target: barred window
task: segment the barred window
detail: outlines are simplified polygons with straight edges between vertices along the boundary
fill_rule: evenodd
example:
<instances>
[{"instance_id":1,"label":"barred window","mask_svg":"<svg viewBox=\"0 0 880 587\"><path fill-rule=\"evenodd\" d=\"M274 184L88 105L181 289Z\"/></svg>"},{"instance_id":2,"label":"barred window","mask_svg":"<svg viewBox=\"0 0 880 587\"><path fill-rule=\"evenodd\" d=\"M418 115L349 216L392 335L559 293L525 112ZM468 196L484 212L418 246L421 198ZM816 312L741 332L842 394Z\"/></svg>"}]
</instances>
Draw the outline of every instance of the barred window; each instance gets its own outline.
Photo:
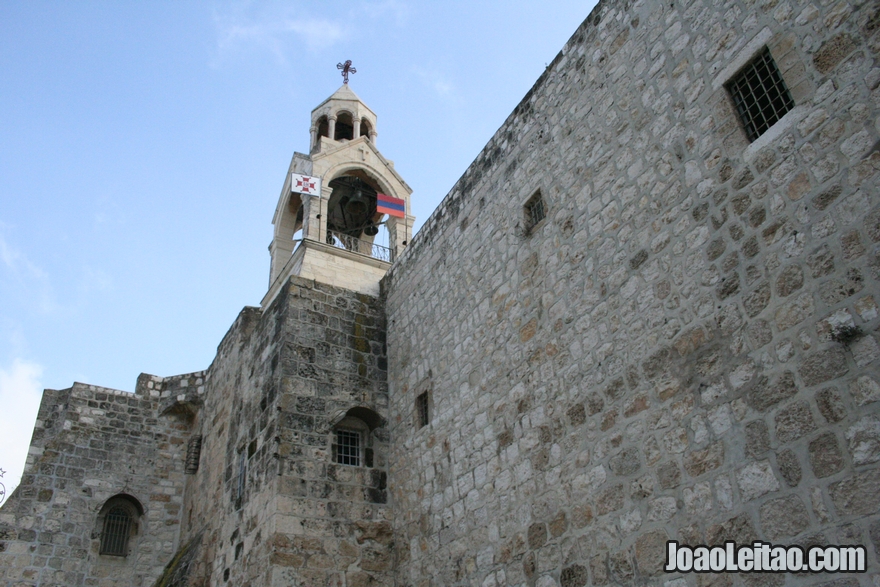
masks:
<instances>
[{"instance_id":1,"label":"barred window","mask_svg":"<svg viewBox=\"0 0 880 587\"><path fill-rule=\"evenodd\" d=\"M419 427L424 427L430 422L429 413L429 403L428 392L426 391L416 397L416 408Z\"/></svg>"},{"instance_id":2,"label":"barred window","mask_svg":"<svg viewBox=\"0 0 880 587\"><path fill-rule=\"evenodd\" d=\"M529 198L524 207L524 217L526 231L529 231L545 218L546 214L544 201L541 192L539 190Z\"/></svg>"},{"instance_id":3,"label":"barred window","mask_svg":"<svg viewBox=\"0 0 880 587\"><path fill-rule=\"evenodd\" d=\"M129 542L131 537L137 533L138 509L124 497L115 497L108 501L104 507L103 522L101 527L100 546L100 554L105 555L125 557L129 555Z\"/></svg>"},{"instance_id":4,"label":"barred window","mask_svg":"<svg viewBox=\"0 0 880 587\"><path fill-rule=\"evenodd\" d=\"M729 82L727 86L750 142L754 141L793 108L794 104L789 91L767 47L764 47L758 55L749 63Z\"/></svg>"},{"instance_id":5,"label":"barred window","mask_svg":"<svg viewBox=\"0 0 880 587\"><path fill-rule=\"evenodd\" d=\"M333 446L335 455L335 461L340 464L355 466L361 466L361 434L357 431L342 429L337 429L335 441Z\"/></svg>"}]
</instances>

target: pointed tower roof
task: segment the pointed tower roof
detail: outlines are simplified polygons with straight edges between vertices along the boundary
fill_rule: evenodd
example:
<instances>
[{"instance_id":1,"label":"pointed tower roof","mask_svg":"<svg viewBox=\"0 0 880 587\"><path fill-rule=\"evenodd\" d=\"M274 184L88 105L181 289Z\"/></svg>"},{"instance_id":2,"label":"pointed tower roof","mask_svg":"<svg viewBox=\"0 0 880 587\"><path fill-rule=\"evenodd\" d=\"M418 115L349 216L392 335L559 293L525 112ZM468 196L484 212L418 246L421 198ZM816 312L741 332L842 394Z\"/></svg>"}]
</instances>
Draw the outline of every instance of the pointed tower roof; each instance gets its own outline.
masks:
<instances>
[{"instance_id":1,"label":"pointed tower roof","mask_svg":"<svg viewBox=\"0 0 880 587\"><path fill-rule=\"evenodd\" d=\"M348 84L344 84L332 95L327 99L352 99L361 100L353 91Z\"/></svg>"},{"instance_id":2,"label":"pointed tower roof","mask_svg":"<svg viewBox=\"0 0 880 587\"><path fill-rule=\"evenodd\" d=\"M330 103L334 103L357 102L362 108L371 113L373 112L359 97L350 87L348 84L343 84L330 96L313 109L313 113L321 110L325 110Z\"/></svg>"}]
</instances>

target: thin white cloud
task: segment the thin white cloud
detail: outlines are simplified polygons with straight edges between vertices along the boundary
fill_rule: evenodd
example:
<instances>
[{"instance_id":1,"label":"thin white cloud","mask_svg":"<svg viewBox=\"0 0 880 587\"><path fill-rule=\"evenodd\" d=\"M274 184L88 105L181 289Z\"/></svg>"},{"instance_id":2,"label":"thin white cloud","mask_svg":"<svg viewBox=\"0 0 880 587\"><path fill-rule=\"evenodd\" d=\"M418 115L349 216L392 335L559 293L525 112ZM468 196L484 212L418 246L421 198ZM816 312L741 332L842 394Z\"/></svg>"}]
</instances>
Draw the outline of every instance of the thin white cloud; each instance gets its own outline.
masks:
<instances>
[{"instance_id":1,"label":"thin white cloud","mask_svg":"<svg viewBox=\"0 0 880 587\"><path fill-rule=\"evenodd\" d=\"M271 53L279 64L287 65L301 43L310 53L319 53L340 43L358 27L357 23L382 20L391 21L401 28L408 23L411 13L410 5L400 0L377 0L358 3L344 12L327 4L306 6L296 3L234 1L219 3L214 9L214 21L217 34L216 54L210 64L217 68L224 60L243 51L256 49ZM315 13L322 8L333 15L328 16Z\"/></svg>"},{"instance_id":2,"label":"thin white cloud","mask_svg":"<svg viewBox=\"0 0 880 587\"><path fill-rule=\"evenodd\" d=\"M297 19L295 20L289 20L283 24L284 28L300 36L310 50L316 52L325 49L334 45L345 36L345 28L336 23L327 20L317 19Z\"/></svg>"},{"instance_id":3,"label":"thin white cloud","mask_svg":"<svg viewBox=\"0 0 880 587\"><path fill-rule=\"evenodd\" d=\"M306 15L294 5L269 3L257 5L243 4L230 4L214 11L214 19L217 35L216 55L211 66L218 67L226 58L243 50L261 50L270 52L280 64L287 65L289 56L295 53L297 43L302 43L309 52L317 53L335 45L346 36L348 25L330 19Z\"/></svg>"},{"instance_id":4,"label":"thin white cloud","mask_svg":"<svg viewBox=\"0 0 880 587\"><path fill-rule=\"evenodd\" d=\"M382 0L373 2L364 2L360 7L360 11L364 13L368 18L375 19L383 19L392 18L397 26L405 26L408 22L411 11L409 6L405 3L398 0Z\"/></svg>"},{"instance_id":5,"label":"thin white cloud","mask_svg":"<svg viewBox=\"0 0 880 587\"><path fill-rule=\"evenodd\" d=\"M455 103L459 102L459 98L454 83L443 74L437 71L428 71L414 67L412 70L423 86L429 88L437 97L446 102Z\"/></svg>"},{"instance_id":6,"label":"thin white cloud","mask_svg":"<svg viewBox=\"0 0 880 587\"><path fill-rule=\"evenodd\" d=\"M27 293L29 303L35 302L40 312L49 313L57 309L58 305L55 301L51 289L49 274L31 261L15 247L8 243L1 233L0 236L0 259L4 271L0 272L0 277L14 282L17 289Z\"/></svg>"},{"instance_id":7,"label":"thin white cloud","mask_svg":"<svg viewBox=\"0 0 880 587\"><path fill-rule=\"evenodd\" d=\"M114 285L114 281L111 275L102 270L86 265L83 269L79 286L79 290L83 293L87 294L93 292L111 291Z\"/></svg>"},{"instance_id":8,"label":"thin white cloud","mask_svg":"<svg viewBox=\"0 0 880 587\"><path fill-rule=\"evenodd\" d=\"M48 278L48 274L30 261L19 251L7 243L3 235L0 235L0 258L7 269L15 274L40 279L44 279Z\"/></svg>"},{"instance_id":9,"label":"thin white cloud","mask_svg":"<svg viewBox=\"0 0 880 587\"><path fill-rule=\"evenodd\" d=\"M41 380L43 370L42 365L16 357L9 366L0 369L0 468L5 471L2 481L9 493L18 485L23 471L40 402L42 389Z\"/></svg>"}]
</instances>

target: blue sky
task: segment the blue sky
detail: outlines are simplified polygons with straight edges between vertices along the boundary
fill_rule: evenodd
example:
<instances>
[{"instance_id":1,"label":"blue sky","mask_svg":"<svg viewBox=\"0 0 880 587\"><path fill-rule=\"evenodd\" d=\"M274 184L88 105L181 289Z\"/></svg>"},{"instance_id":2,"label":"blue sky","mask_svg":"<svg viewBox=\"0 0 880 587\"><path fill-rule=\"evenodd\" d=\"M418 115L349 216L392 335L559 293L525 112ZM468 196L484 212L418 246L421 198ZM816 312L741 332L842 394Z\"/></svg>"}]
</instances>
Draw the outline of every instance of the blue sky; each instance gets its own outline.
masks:
<instances>
[{"instance_id":1,"label":"blue sky","mask_svg":"<svg viewBox=\"0 0 880 587\"><path fill-rule=\"evenodd\" d=\"M42 388L63 389L77 381L131 391L140 372L166 376L208 368L219 342L243 306L258 305L268 285L271 220L292 152L308 150L310 111L342 84L335 64L351 58L358 71L349 85L378 116L378 147L414 190L412 201L418 229L591 10L594 2L444 1L379 0L338 2L0 2L0 461L8 488L18 482Z\"/></svg>"}]
</instances>

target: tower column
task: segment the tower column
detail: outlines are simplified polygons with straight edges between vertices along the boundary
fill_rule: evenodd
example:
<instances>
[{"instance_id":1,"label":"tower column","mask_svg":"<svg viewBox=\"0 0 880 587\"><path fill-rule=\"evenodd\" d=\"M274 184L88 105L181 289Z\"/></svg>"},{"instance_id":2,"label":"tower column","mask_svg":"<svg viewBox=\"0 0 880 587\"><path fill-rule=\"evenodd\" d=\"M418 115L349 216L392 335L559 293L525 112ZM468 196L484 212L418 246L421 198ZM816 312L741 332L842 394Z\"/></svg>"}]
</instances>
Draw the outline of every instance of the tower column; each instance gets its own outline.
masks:
<instances>
[{"instance_id":1,"label":"tower column","mask_svg":"<svg viewBox=\"0 0 880 587\"><path fill-rule=\"evenodd\" d=\"M378 135L377 131L373 128L370 132L370 138L371 142L375 145L376 143L376 139Z\"/></svg>"},{"instance_id":2,"label":"tower column","mask_svg":"<svg viewBox=\"0 0 880 587\"><path fill-rule=\"evenodd\" d=\"M316 145L317 139L317 126L310 126L310 153L314 151Z\"/></svg>"},{"instance_id":3,"label":"tower column","mask_svg":"<svg viewBox=\"0 0 880 587\"><path fill-rule=\"evenodd\" d=\"M276 236L271 243L269 247L271 262L269 286L273 284L292 255L296 242L291 239L282 238Z\"/></svg>"},{"instance_id":4,"label":"tower column","mask_svg":"<svg viewBox=\"0 0 880 587\"><path fill-rule=\"evenodd\" d=\"M352 140L357 139L360 135L360 125L361 123L360 118L354 118L353 121L353 133Z\"/></svg>"},{"instance_id":5,"label":"tower column","mask_svg":"<svg viewBox=\"0 0 880 587\"><path fill-rule=\"evenodd\" d=\"M337 119L336 115L332 115L328 117L328 138L335 140L335 128Z\"/></svg>"},{"instance_id":6,"label":"tower column","mask_svg":"<svg viewBox=\"0 0 880 587\"><path fill-rule=\"evenodd\" d=\"M321 236L325 232L326 222L326 211L327 207L326 202L322 196L314 196L304 197L303 204L304 211L303 226L303 238L321 242ZM328 192L333 192L331 187ZM322 188L322 192L328 188Z\"/></svg>"},{"instance_id":7,"label":"tower column","mask_svg":"<svg viewBox=\"0 0 880 587\"><path fill-rule=\"evenodd\" d=\"M395 260L401 254L411 239L413 226L415 217L408 214L405 218L389 217L386 223L386 227L389 233L389 244L392 250Z\"/></svg>"}]
</instances>

